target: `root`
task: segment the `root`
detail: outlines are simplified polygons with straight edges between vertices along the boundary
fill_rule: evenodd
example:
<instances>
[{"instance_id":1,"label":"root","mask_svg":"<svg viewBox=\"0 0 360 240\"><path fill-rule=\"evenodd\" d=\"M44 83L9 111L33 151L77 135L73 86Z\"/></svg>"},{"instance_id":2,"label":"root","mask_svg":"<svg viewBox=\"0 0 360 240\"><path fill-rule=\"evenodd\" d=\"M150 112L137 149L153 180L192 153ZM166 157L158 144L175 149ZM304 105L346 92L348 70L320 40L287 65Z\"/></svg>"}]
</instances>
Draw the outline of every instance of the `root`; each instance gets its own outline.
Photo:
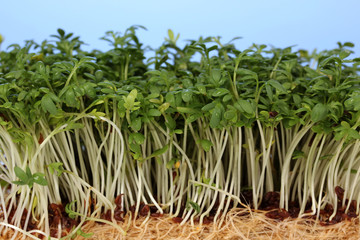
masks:
<instances>
[{"instance_id":1,"label":"root","mask_svg":"<svg viewBox=\"0 0 360 240\"><path fill-rule=\"evenodd\" d=\"M114 227L107 225L89 222L81 230L87 233L94 233L90 238L86 238L79 236L74 239L79 240L105 240L156 239L163 239L182 240L187 239L191 240L234 239L295 239L312 239L316 240L343 239L360 239L360 235L359 218L355 218L332 225L326 226L322 226L317 221L310 219L294 219L288 218L282 221L271 219L265 216L266 211L253 211L244 208L240 209L233 209L227 213L226 218L221 227L213 223L200 225L192 225L188 222L181 226L165 216L161 217L150 217L147 221L145 217L139 218L134 221L128 217L120 224L125 230L129 225L126 236L121 235ZM0 237L0 240L10 239L11 235ZM16 239L21 239L21 234L17 235Z\"/></svg>"}]
</instances>

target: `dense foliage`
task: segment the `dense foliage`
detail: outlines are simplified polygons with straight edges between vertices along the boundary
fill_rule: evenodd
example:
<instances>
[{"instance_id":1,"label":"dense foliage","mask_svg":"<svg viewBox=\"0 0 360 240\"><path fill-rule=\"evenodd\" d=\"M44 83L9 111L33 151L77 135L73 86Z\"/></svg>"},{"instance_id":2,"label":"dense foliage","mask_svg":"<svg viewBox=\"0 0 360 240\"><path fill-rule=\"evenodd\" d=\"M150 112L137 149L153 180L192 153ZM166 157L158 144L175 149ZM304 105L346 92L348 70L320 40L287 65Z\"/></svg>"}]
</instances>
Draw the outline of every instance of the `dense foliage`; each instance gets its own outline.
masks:
<instances>
[{"instance_id":1,"label":"dense foliage","mask_svg":"<svg viewBox=\"0 0 360 240\"><path fill-rule=\"evenodd\" d=\"M66 209L70 216L81 220L72 233L79 233L82 222L93 219L110 223L100 217L109 210L112 217L125 211L138 215L146 204L159 213L168 213L173 217L180 217L185 221L199 217L201 223L211 211L215 211L215 221L224 221L223 212L246 202L241 201L242 192L249 191L252 195L252 207L258 208L266 192L280 191L280 208L288 209L289 201L298 201L301 215L316 214L328 203L333 204L335 214L339 199L334 187L341 186L344 190L343 206L351 207L349 199L360 201L360 84L359 71L360 59L350 59L352 43L338 43L338 48L323 52L273 48L256 44L243 51L237 50L232 43L221 43L219 36L190 41L182 48L177 43L178 37L170 29L163 45L151 52L153 57L145 59L145 48L135 35L135 25L123 33L107 32L103 39L111 43L111 49L104 52L96 50L89 52L83 51L81 39L59 29L57 35L52 35L52 41L44 41L40 44L28 40L24 47L15 44L0 52L0 176L2 189L0 193L0 229L12 225L26 230L31 222L47 234L50 234L49 204L71 203ZM310 202L312 213L305 213L305 208Z\"/></svg>"}]
</instances>

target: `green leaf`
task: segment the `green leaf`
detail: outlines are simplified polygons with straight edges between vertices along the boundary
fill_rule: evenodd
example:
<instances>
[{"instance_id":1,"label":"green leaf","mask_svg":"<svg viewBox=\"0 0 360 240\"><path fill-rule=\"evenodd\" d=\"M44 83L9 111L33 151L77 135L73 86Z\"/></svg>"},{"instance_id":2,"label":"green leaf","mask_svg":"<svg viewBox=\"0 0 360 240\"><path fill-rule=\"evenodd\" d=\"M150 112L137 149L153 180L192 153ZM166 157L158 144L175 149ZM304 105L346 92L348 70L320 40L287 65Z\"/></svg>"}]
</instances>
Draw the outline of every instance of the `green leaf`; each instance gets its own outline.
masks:
<instances>
[{"instance_id":1,"label":"green leaf","mask_svg":"<svg viewBox=\"0 0 360 240\"><path fill-rule=\"evenodd\" d=\"M63 163L59 162L53 162L55 163L51 163L48 165L46 166L48 167L51 174L52 174L56 173L54 172L57 171L57 176L59 176L64 172L65 172L64 168L63 167Z\"/></svg>"},{"instance_id":2,"label":"green leaf","mask_svg":"<svg viewBox=\"0 0 360 240\"><path fill-rule=\"evenodd\" d=\"M166 145L163 147L153 152L151 155L153 157L164 154L168 149L169 147L168 143L167 145Z\"/></svg>"},{"instance_id":3,"label":"green leaf","mask_svg":"<svg viewBox=\"0 0 360 240\"><path fill-rule=\"evenodd\" d=\"M140 102L135 102L135 100L137 96L137 90L135 89L133 89L128 95L127 97L123 96L124 102L124 107L129 110L136 110L137 108L135 106L140 104Z\"/></svg>"},{"instance_id":4,"label":"green leaf","mask_svg":"<svg viewBox=\"0 0 360 240\"><path fill-rule=\"evenodd\" d=\"M183 113L187 113L191 114L194 113L198 113L198 111L192 108L184 107L177 107L176 110L177 108L178 112Z\"/></svg>"},{"instance_id":5,"label":"green leaf","mask_svg":"<svg viewBox=\"0 0 360 240\"><path fill-rule=\"evenodd\" d=\"M84 73L84 75L92 80L95 80L95 76L91 74L87 73Z\"/></svg>"},{"instance_id":6,"label":"green leaf","mask_svg":"<svg viewBox=\"0 0 360 240\"><path fill-rule=\"evenodd\" d=\"M104 117L106 114L102 112L99 112L95 109L94 109L88 114L91 116L93 116L97 118L98 120L100 117ZM79 128L83 127L83 125L81 123L77 123L78 125L78 126L80 126ZM97 104L95 101L93 104ZM82 125L80 125L78 124L80 124Z\"/></svg>"},{"instance_id":7,"label":"green leaf","mask_svg":"<svg viewBox=\"0 0 360 240\"><path fill-rule=\"evenodd\" d=\"M65 211L71 219L75 219L75 217L80 215L80 214L75 212L72 210L72 206L76 203L76 200L75 200L71 202L67 204L66 203L65 210Z\"/></svg>"},{"instance_id":8,"label":"green leaf","mask_svg":"<svg viewBox=\"0 0 360 240\"><path fill-rule=\"evenodd\" d=\"M198 213L200 213L200 206L196 203L192 201L188 201L188 204Z\"/></svg>"},{"instance_id":9,"label":"green leaf","mask_svg":"<svg viewBox=\"0 0 360 240\"><path fill-rule=\"evenodd\" d=\"M148 160L149 159L163 154L168 150L169 146L168 144L163 147L154 151L151 155L144 159L144 160Z\"/></svg>"},{"instance_id":10,"label":"green leaf","mask_svg":"<svg viewBox=\"0 0 360 240\"><path fill-rule=\"evenodd\" d=\"M265 89L267 93L268 98L269 96L270 101L273 101L273 92L271 86L269 84L265 84Z\"/></svg>"},{"instance_id":11,"label":"green leaf","mask_svg":"<svg viewBox=\"0 0 360 240\"><path fill-rule=\"evenodd\" d=\"M1 107L9 109L13 108L12 107L12 103L11 102L7 102L2 105L1 106Z\"/></svg>"},{"instance_id":12,"label":"green leaf","mask_svg":"<svg viewBox=\"0 0 360 240\"><path fill-rule=\"evenodd\" d=\"M45 174L41 173L37 173L33 174L33 176L34 182L38 184L43 186L47 186L48 184L47 180L45 178Z\"/></svg>"},{"instance_id":13,"label":"green leaf","mask_svg":"<svg viewBox=\"0 0 360 240\"><path fill-rule=\"evenodd\" d=\"M203 106L201 110L205 112L207 112L214 108L216 106L217 102L213 101L215 102L212 102L208 104L207 103L204 107Z\"/></svg>"},{"instance_id":14,"label":"green leaf","mask_svg":"<svg viewBox=\"0 0 360 240\"><path fill-rule=\"evenodd\" d=\"M235 110L232 109L227 111L224 113L224 118L227 120L233 120L235 119L236 121L237 115L237 114Z\"/></svg>"},{"instance_id":15,"label":"green leaf","mask_svg":"<svg viewBox=\"0 0 360 240\"><path fill-rule=\"evenodd\" d=\"M218 104L212 111L210 122L210 126L211 128L215 128L220 127L220 122L222 118L222 110L219 106Z\"/></svg>"},{"instance_id":16,"label":"green leaf","mask_svg":"<svg viewBox=\"0 0 360 240\"><path fill-rule=\"evenodd\" d=\"M236 73L242 75L247 75L249 76L248 79L256 79L257 77L257 73L252 71L248 69L242 68L240 68L236 70ZM247 79L246 77L242 77L242 80L244 80L244 78ZM245 52L244 50L243 54Z\"/></svg>"},{"instance_id":17,"label":"green leaf","mask_svg":"<svg viewBox=\"0 0 360 240\"><path fill-rule=\"evenodd\" d=\"M59 28L58 27L57 31L60 36L63 37L65 36L65 33L63 29Z\"/></svg>"},{"instance_id":18,"label":"green leaf","mask_svg":"<svg viewBox=\"0 0 360 240\"><path fill-rule=\"evenodd\" d=\"M131 133L129 136L129 142L131 142L135 141L135 143L139 145L143 144L145 140L145 136L143 134L135 132L136 133Z\"/></svg>"},{"instance_id":19,"label":"green leaf","mask_svg":"<svg viewBox=\"0 0 360 240\"><path fill-rule=\"evenodd\" d=\"M170 129L168 130L172 130L170 131L174 130L176 127L176 122L170 115L166 115L166 124L165 122L166 126Z\"/></svg>"},{"instance_id":20,"label":"green leaf","mask_svg":"<svg viewBox=\"0 0 360 240\"><path fill-rule=\"evenodd\" d=\"M70 121L64 129L66 131L68 131L76 129L80 129L84 128L84 125L81 123L71 122Z\"/></svg>"},{"instance_id":21,"label":"green leaf","mask_svg":"<svg viewBox=\"0 0 360 240\"><path fill-rule=\"evenodd\" d=\"M15 166L14 169L15 174L21 181L26 182L28 181L28 176L25 171L24 171L20 168L17 166Z\"/></svg>"},{"instance_id":22,"label":"green leaf","mask_svg":"<svg viewBox=\"0 0 360 240\"><path fill-rule=\"evenodd\" d=\"M130 143L129 146L131 151L135 153L139 153L140 154L141 152L141 148L139 144L135 143Z\"/></svg>"},{"instance_id":23,"label":"green leaf","mask_svg":"<svg viewBox=\"0 0 360 240\"><path fill-rule=\"evenodd\" d=\"M175 39L173 31L170 29L168 29L168 32L169 40L173 42Z\"/></svg>"},{"instance_id":24,"label":"green leaf","mask_svg":"<svg viewBox=\"0 0 360 240\"><path fill-rule=\"evenodd\" d=\"M175 95L171 92L168 92L167 94L166 92L165 98L166 102L171 103L169 104L175 107L176 105Z\"/></svg>"},{"instance_id":25,"label":"green leaf","mask_svg":"<svg viewBox=\"0 0 360 240\"><path fill-rule=\"evenodd\" d=\"M114 92L114 90L109 88L105 88L101 89L101 92L107 94L113 94Z\"/></svg>"},{"instance_id":26,"label":"green leaf","mask_svg":"<svg viewBox=\"0 0 360 240\"><path fill-rule=\"evenodd\" d=\"M348 131L348 138L351 139L360 139L360 133L354 129L350 128Z\"/></svg>"},{"instance_id":27,"label":"green leaf","mask_svg":"<svg viewBox=\"0 0 360 240\"><path fill-rule=\"evenodd\" d=\"M202 117L202 114L200 113L194 113L196 114L191 114L190 116L186 118L186 122L189 123L191 123L195 121L201 117Z\"/></svg>"},{"instance_id":28,"label":"green leaf","mask_svg":"<svg viewBox=\"0 0 360 240\"><path fill-rule=\"evenodd\" d=\"M27 183L23 181L12 181L13 184L22 185L27 185Z\"/></svg>"},{"instance_id":29,"label":"green leaf","mask_svg":"<svg viewBox=\"0 0 360 240\"><path fill-rule=\"evenodd\" d=\"M166 102L164 103L158 107L158 110L162 113L163 113L170 107L170 103Z\"/></svg>"},{"instance_id":30,"label":"green leaf","mask_svg":"<svg viewBox=\"0 0 360 240\"><path fill-rule=\"evenodd\" d=\"M68 106L72 107L76 107L78 103L75 93L73 88L69 88L65 93L65 102Z\"/></svg>"},{"instance_id":31,"label":"green leaf","mask_svg":"<svg viewBox=\"0 0 360 240\"><path fill-rule=\"evenodd\" d=\"M201 138L200 143L202 147L206 152L210 151L210 149L213 145L214 144L210 141L206 139L202 139Z\"/></svg>"},{"instance_id":32,"label":"green leaf","mask_svg":"<svg viewBox=\"0 0 360 240\"><path fill-rule=\"evenodd\" d=\"M6 78L13 78L18 79L22 76L24 76L25 70L19 70L15 71L12 71L6 74L5 77Z\"/></svg>"},{"instance_id":33,"label":"green leaf","mask_svg":"<svg viewBox=\"0 0 360 240\"><path fill-rule=\"evenodd\" d=\"M49 112L51 114L56 115L57 113L57 108L51 97L47 94L43 96L41 100L41 105L44 111Z\"/></svg>"},{"instance_id":34,"label":"green leaf","mask_svg":"<svg viewBox=\"0 0 360 240\"><path fill-rule=\"evenodd\" d=\"M276 102L275 100L274 106L274 110L278 112L279 113L287 115L290 115L291 113L290 109L287 103L283 100L277 100Z\"/></svg>"},{"instance_id":35,"label":"green leaf","mask_svg":"<svg viewBox=\"0 0 360 240\"><path fill-rule=\"evenodd\" d=\"M178 134L183 134L183 130L181 129L175 129L173 132L173 133Z\"/></svg>"},{"instance_id":36,"label":"green leaf","mask_svg":"<svg viewBox=\"0 0 360 240\"><path fill-rule=\"evenodd\" d=\"M328 109L327 106L321 103L317 103L312 110L311 115L311 120L314 122L318 122L325 119L328 113Z\"/></svg>"},{"instance_id":37,"label":"green leaf","mask_svg":"<svg viewBox=\"0 0 360 240\"><path fill-rule=\"evenodd\" d=\"M349 50L344 50L340 52L339 56L342 60L348 57L351 53Z\"/></svg>"},{"instance_id":38,"label":"green leaf","mask_svg":"<svg viewBox=\"0 0 360 240\"><path fill-rule=\"evenodd\" d=\"M136 131L140 131L142 125L142 121L140 117L137 118L136 117L133 121L132 119L130 126L132 130L138 132Z\"/></svg>"},{"instance_id":39,"label":"green leaf","mask_svg":"<svg viewBox=\"0 0 360 240\"><path fill-rule=\"evenodd\" d=\"M301 98L298 94L294 94L292 95L294 103L299 106L300 106L301 102Z\"/></svg>"},{"instance_id":40,"label":"green leaf","mask_svg":"<svg viewBox=\"0 0 360 240\"><path fill-rule=\"evenodd\" d=\"M206 89L206 87L205 86L200 84L197 84L195 85L198 90L201 94L206 95L207 94Z\"/></svg>"},{"instance_id":41,"label":"green leaf","mask_svg":"<svg viewBox=\"0 0 360 240\"><path fill-rule=\"evenodd\" d=\"M26 174L28 178L31 178L32 176L32 174L30 169L27 165L26 170Z\"/></svg>"},{"instance_id":42,"label":"green leaf","mask_svg":"<svg viewBox=\"0 0 360 240\"><path fill-rule=\"evenodd\" d=\"M177 158L174 158L172 159L166 163L166 168L170 170L171 169L172 169L174 165L178 160Z\"/></svg>"},{"instance_id":43,"label":"green leaf","mask_svg":"<svg viewBox=\"0 0 360 240\"><path fill-rule=\"evenodd\" d=\"M191 90L187 89L185 91L184 89L181 93L182 98L184 102L190 102L192 98L193 94L193 92Z\"/></svg>"},{"instance_id":44,"label":"green leaf","mask_svg":"<svg viewBox=\"0 0 360 240\"><path fill-rule=\"evenodd\" d=\"M292 159L297 159L305 157L305 153L301 151L297 150L296 149L293 153Z\"/></svg>"},{"instance_id":45,"label":"green leaf","mask_svg":"<svg viewBox=\"0 0 360 240\"><path fill-rule=\"evenodd\" d=\"M97 70L95 73L95 77L97 81L101 81L103 77L104 74L102 70Z\"/></svg>"},{"instance_id":46,"label":"green leaf","mask_svg":"<svg viewBox=\"0 0 360 240\"><path fill-rule=\"evenodd\" d=\"M228 94L224 96L222 100L224 102L228 102L228 101L233 99L233 96L230 94Z\"/></svg>"},{"instance_id":47,"label":"green leaf","mask_svg":"<svg viewBox=\"0 0 360 240\"><path fill-rule=\"evenodd\" d=\"M346 42L342 45L344 46L353 48L355 45L351 42Z\"/></svg>"},{"instance_id":48,"label":"green leaf","mask_svg":"<svg viewBox=\"0 0 360 240\"><path fill-rule=\"evenodd\" d=\"M216 85L218 85L219 84L222 77L222 74L221 69L212 69L211 74L212 82Z\"/></svg>"},{"instance_id":49,"label":"green leaf","mask_svg":"<svg viewBox=\"0 0 360 240\"><path fill-rule=\"evenodd\" d=\"M90 83L87 83L82 86L86 95L91 98L95 98L96 96L96 91L94 87L95 87L94 85Z\"/></svg>"},{"instance_id":50,"label":"green leaf","mask_svg":"<svg viewBox=\"0 0 360 240\"><path fill-rule=\"evenodd\" d=\"M334 129L336 133L334 138L339 141L340 140L345 137L347 140L354 139L360 139L360 135L359 132L352 128L351 127L349 123L345 121L342 121L341 124Z\"/></svg>"},{"instance_id":51,"label":"green leaf","mask_svg":"<svg viewBox=\"0 0 360 240\"><path fill-rule=\"evenodd\" d=\"M240 112L247 113L253 115L255 114L255 110L250 102L246 100L240 99L236 102L238 103L234 105Z\"/></svg>"},{"instance_id":52,"label":"green leaf","mask_svg":"<svg viewBox=\"0 0 360 240\"><path fill-rule=\"evenodd\" d=\"M26 170L27 171L24 171L20 168L16 166L14 168L15 175L21 180L19 181L13 181L14 184L23 185L27 185L31 188L33 187L33 183L36 183L40 185L45 186L48 184L44 176L46 175L42 173L38 173L32 174L29 167L27 165Z\"/></svg>"},{"instance_id":53,"label":"green leaf","mask_svg":"<svg viewBox=\"0 0 360 240\"><path fill-rule=\"evenodd\" d=\"M24 99L28 93L27 91L21 91L18 96L18 99L16 100L20 101L24 100Z\"/></svg>"},{"instance_id":54,"label":"green leaf","mask_svg":"<svg viewBox=\"0 0 360 240\"><path fill-rule=\"evenodd\" d=\"M214 92L212 94L213 97L217 97L222 96L230 92L228 91L230 90L223 88L216 88Z\"/></svg>"},{"instance_id":55,"label":"green leaf","mask_svg":"<svg viewBox=\"0 0 360 240\"><path fill-rule=\"evenodd\" d=\"M337 57L331 56L333 57L329 57L319 62L319 67L324 67L329 63L334 62L338 64L341 64L342 60L338 57ZM323 73L325 71L323 70L328 70L326 69L322 69ZM331 75L333 74L329 74L327 75Z\"/></svg>"},{"instance_id":56,"label":"green leaf","mask_svg":"<svg viewBox=\"0 0 360 240\"><path fill-rule=\"evenodd\" d=\"M214 51L212 50L217 50L218 48L218 46L216 45L214 45L210 47L206 50L209 52Z\"/></svg>"},{"instance_id":57,"label":"green leaf","mask_svg":"<svg viewBox=\"0 0 360 240\"><path fill-rule=\"evenodd\" d=\"M345 101L344 104L346 108L347 109L356 111L360 111L360 95L356 95L354 96L353 96Z\"/></svg>"},{"instance_id":58,"label":"green leaf","mask_svg":"<svg viewBox=\"0 0 360 240\"><path fill-rule=\"evenodd\" d=\"M278 91L281 93L286 93L286 90L283 85L278 82L277 80L271 79L268 82L267 80L267 84L271 85L273 87Z\"/></svg>"},{"instance_id":59,"label":"green leaf","mask_svg":"<svg viewBox=\"0 0 360 240\"><path fill-rule=\"evenodd\" d=\"M0 179L0 187L6 187L8 184L8 182L2 179ZM17 181L13 181L14 184L19 184L14 182L19 182Z\"/></svg>"},{"instance_id":60,"label":"green leaf","mask_svg":"<svg viewBox=\"0 0 360 240\"><path fill-rule=\"evenodd\" d=\"M77 233L78 236L81 236L85 238L89 238L93 236L94 233L86 233L84 232L80 229L78 229L76 233Z\"/></svg>"},{"instance_id":61,"label":"green leaf","mask_svg":"<svg viewBox=\"0 0 360 240\"><path fill-rule=\"evenodd\" d=\"M157 116L161 116L161 112L159 110L155 109L150 109L147 114L149 116L153 116L153 117Z\"/></svg>"}]
</instances>

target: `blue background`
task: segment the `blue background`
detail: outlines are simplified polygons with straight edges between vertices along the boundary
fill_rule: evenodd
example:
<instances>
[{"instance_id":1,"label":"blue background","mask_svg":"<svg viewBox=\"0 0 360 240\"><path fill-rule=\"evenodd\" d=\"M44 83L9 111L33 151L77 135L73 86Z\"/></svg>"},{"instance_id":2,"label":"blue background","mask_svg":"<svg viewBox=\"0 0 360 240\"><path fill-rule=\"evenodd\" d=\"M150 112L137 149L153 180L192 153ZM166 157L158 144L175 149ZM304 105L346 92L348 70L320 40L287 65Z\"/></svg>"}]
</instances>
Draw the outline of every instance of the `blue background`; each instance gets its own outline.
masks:
<instances>
[{"instance_id":1,"label":"blue background","mask_svg":"<svg viewBox=\"0 0 360 240\"><path fill-rule=\"evenodd\" d=\"M167 29L171 28L176 33L180 33L179 43L184 44L186 39L197 39L201 36L221 36L224 43L239 35L243 38L236 41L236 46L241 50L249 47L252 43L263 44L278 47L286 47L297 44L296 49L302 48L311 51L315 48L319 50L335 48L337 41L345 42L349 41L355 43L354 53L353 57L358 57L360 53L360 0L345 0L341 1L331 0L305 0L301 1L269 0L238 1L232 0L216 1L212 0L152 1L126 1L104 0L100 1L90 0L64 0L60 1L44 0L9 0L0 2L0 33L5 39L0 49L5 49L9 44L18 43L23 45L25 40L32 39L39 43L45 39L50 39L50 34L56 34L56 28L63 28L67 33L72 32L82 40L87 43L86 50L96 49L105 50L109 48L107 42L99 39L109 30L122 32L131 25L144 25L148 30L139 30L138 35L141 42L154 48L159 47L167 35Z\"/></svg>"}]
</instances>

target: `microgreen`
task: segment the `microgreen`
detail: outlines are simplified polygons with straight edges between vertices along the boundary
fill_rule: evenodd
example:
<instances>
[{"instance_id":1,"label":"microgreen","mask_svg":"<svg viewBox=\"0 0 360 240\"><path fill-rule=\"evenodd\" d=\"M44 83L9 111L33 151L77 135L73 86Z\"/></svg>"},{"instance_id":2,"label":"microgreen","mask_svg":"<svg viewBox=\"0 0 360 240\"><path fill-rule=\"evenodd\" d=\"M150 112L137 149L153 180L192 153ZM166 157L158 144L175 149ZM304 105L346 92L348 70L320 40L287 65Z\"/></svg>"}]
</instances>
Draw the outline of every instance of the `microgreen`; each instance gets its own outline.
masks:
<instances>
[{"instance_id":1,"label":"microgreen","mask_svg":"<svg viewBox=\"0 0 360 240\"><path fill-rule=\"evenodd\" d=\"M188 200L187 203L186 207L189 211L190 207L194 209L196 213L200 213L200 206L196 203L192 201Z\"/></svg>"},{"instance_id":2,"label":"microgreen","mask_svg":"<svg viewBox=\"0 0 360 240\"><path fill-rule=\"evenodd\" d=\"M291 201L298 202L300 217L311 204L312 214L319 213L325 202L334 205L334 213L340 204L334 189L341 185L349 201L359 199L360 185L359 149L360 145L360 58L352 58L352 42L338 43L335 49L323 51L294 50L293 47L277 48L254 44L247 49L238 50L232 42L222 44L220 37L201 37L179 46L180 35L169 29L163 44L155 49L145 48L135 33L144 27L134 25L123 32L108 31L103 38L111 46L108 51L84 51L81 39L60 29L48 40L38 43L29 40L22 46L15 44L0 53L0 189L10 189L11 196L3 199L1 209L17 209L12 222L21 228L25 209L31 210L33 217L42 223L49 218L48 204L70 202L64 209L71 219L93 220L116 225L112 222L96 217L108 210L112 213L135 210L134 215L147 215L149 204L160 213L167 213L172 217L182 216L184 222L198 216L200 222L211 213L222 222L230 206L239 206L244 191L251 191L253 208L259 208L266 193L276 191L280 193L280 208L288 209ZM91 237L82 232L80 223L72 232L73 236ZM50 234L47 223L38 227ZM342 204L348 208L351 202L344 199ZM17 185L26 185L30 187L21 190ZM30 221L30 215L26 214L26 222ZM47 187L38 188L34 184Z\"/></svg>"},{"instance_id":3,"label":"microgreen","mask_svg":"<svg viewBox=\"0 0 360 240\"><path fill-rule=\"evenodd\" d=\"M78 236L80 236L84 238L89 238L93 236L95 234L93 233L86 233L84 232L80 229L79 228L76 232L76 236L75 233L72 237L72 239L74 239Z\"/></svg>"},{"instance_id":4,"label":"microgreen","mask_svg":"<svg viewBox=\"0 0 360 240\"><path fill-rule=\"evenodd\" d=\"M17 166L15 166L14 169L15 175L21 180L13 181L11 182L18 185L26 185L30 187L28 188L32 188L34 183L36 183L42 186L45 186L49 184L45 178L45 174L41 173L36 173L32 174L30 168L28 167L26 167L26 171L23 170Z\"/></svg>"},{"instance_id":5,"label":"microgreen","mask_svg":"<svg viewBox=\"0 0 360 240\"><path fill-rule=\"evenodd\" d=\"M72 210L72 206L76 203L76 200L75 200L70 203L66 204L65 209L65 211L71 219L77 218L75 217L77 216L82 216L82 215Z\"/></svg>"},{"instance_id":6,"label":"microgreen","mask_svg":"<svg viewBox=\"0 0 360 240\"><path fill-rule=\"evenodd\" d=\"M63 163L59 162L53 162L55 163L51 163L47 166L48 168L50 173L53 174L54 174L56 170L57 171L56 175L59 176L64 173L70 171L66 171L63 166Z\"/></svg>"}]
</instances>

